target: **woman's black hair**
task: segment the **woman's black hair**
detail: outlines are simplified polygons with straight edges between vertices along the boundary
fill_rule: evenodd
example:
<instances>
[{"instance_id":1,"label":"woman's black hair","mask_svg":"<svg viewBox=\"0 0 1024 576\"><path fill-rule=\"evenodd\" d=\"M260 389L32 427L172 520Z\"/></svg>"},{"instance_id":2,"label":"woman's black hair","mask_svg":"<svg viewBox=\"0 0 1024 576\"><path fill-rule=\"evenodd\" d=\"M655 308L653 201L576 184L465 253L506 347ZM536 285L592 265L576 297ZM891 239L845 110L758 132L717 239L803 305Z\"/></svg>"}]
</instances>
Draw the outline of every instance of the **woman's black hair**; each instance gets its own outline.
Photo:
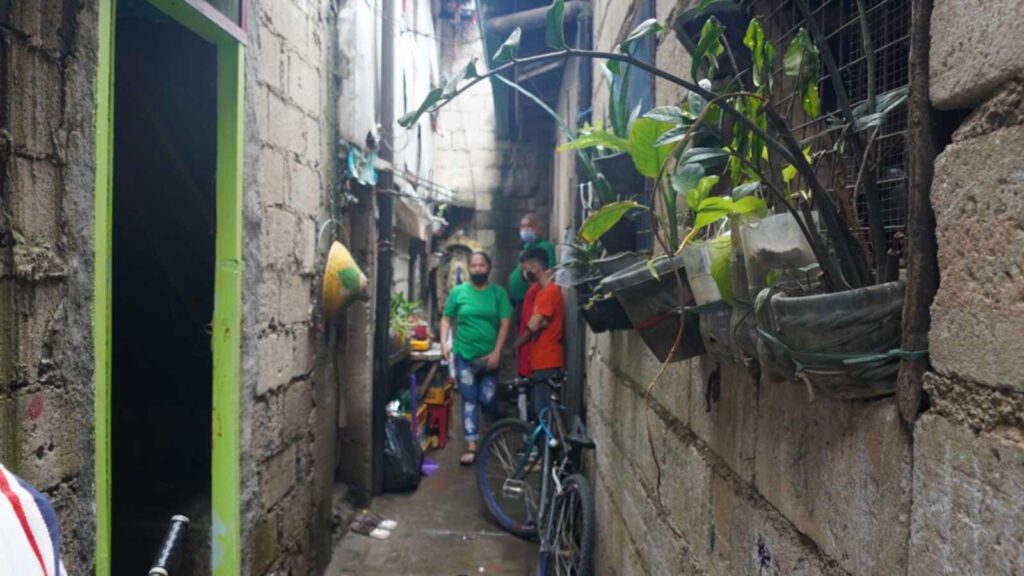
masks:
<instances>
[{"instance_id":1,"label":"woman's black hair","mask_svg":"<svg viewBox=\"0 0 1024 576\"><path fill-rule=\"evenodd\" d=\"M491 257L485 252L481 250L476 250L471 253L470 260L472 260L472 257L478 255L484 258L488 266L489 271L493 267Z\"/></svg>"}]
</instances>

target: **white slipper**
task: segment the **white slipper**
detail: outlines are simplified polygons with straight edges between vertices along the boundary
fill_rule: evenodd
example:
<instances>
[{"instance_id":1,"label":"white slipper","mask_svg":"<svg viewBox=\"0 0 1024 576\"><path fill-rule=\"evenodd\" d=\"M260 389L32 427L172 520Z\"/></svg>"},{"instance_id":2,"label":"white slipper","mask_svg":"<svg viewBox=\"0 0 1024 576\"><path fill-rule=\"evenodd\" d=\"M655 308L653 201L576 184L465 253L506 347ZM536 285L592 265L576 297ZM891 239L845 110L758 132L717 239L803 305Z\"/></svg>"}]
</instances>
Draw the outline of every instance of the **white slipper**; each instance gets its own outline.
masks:
<instances>
[{"instance_id":1,"label":"white slipper","mask_svg":"<svg viewBox=\"0 0 1024 576\"><path fill-rule=\"evenodd\" d=\"M385 540L389 538L391 534L388 530L378 527L374 527L369 524L362 522L353 522L350 526L350 530L355 533L371 537L372 538L380 540Z\"/></svg>"}]
</instances>

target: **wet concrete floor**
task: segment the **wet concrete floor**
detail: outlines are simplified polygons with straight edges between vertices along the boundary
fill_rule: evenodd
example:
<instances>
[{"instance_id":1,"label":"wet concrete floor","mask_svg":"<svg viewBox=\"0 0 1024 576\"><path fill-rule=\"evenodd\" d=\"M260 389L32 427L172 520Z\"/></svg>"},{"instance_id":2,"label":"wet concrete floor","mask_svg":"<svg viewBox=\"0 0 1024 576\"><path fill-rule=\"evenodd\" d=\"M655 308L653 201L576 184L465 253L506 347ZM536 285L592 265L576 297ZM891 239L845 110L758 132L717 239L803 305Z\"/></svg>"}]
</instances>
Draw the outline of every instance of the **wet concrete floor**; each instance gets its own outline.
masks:
<instances>
[{"instance_id":1,"label":"wet concrete floor","mask_svg":"<svg viewBox=\"0 0 1024 576\"><path fill-rule=\"evenodd\" d=\"M423 478L417 491L407 494L389 494L378 497L373 502L372 511L399 522L399 527L388 540L381 541L349 532L338 545L325 576L469 576L480 575L525 576L533 574L537 558L537 544L517 538L505 532L491 521L479 495L474 474L475 468L459 466L458 459L464 445L459 431L453 426L453 437L444 449L427 452L426 457L440 462L440 470L432 476Z\"/></svg>"}]
</instances>

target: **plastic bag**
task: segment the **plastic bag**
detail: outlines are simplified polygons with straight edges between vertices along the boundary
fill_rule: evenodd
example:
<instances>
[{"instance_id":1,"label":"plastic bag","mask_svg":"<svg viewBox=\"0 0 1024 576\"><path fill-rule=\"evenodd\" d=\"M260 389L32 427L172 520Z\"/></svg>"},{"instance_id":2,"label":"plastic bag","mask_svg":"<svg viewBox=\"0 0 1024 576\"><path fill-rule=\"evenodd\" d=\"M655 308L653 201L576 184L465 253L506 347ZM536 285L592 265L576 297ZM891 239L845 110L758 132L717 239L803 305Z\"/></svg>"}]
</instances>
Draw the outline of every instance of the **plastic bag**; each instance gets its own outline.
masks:
<instances>
[{"instance_id":1,"label":"plastic bag","mask_svg":"<svg viewBox=\"0 0 1024 576\"><path fill-rule=\"evenodd\" d=\"M417 489L420 479L423 455L421 447L415 439L409 421L403 417L397 417L389 416L385 424L385 437L383 471L383 488L385 492L406 492Z\"/></svg>"}]
</instances>

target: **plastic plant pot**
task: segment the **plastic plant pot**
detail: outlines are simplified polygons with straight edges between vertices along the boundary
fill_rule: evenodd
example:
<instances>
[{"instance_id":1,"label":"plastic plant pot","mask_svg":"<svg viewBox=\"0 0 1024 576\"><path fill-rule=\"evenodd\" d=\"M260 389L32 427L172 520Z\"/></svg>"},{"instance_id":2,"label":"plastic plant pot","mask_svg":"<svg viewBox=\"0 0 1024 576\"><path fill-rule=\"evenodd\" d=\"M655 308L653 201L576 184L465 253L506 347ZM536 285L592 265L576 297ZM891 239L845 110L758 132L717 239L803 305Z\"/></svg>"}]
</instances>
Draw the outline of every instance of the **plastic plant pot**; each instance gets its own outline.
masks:
<instances>
[{"instance_id":1,"label":"plastic plant pot","mask_svg":"<svg viewBox=\"0 0 1024 576\"><path fill-rule=\"evenodd\" d=\"M632 329L632 324L618 300L607 294L600 294L594 299L594 293L598 286L600 278L593 276L575 285L580 312L593 333L601 333L611 330L627 330Z\"/></svg>"},{"instance_id":2,"label":"plastic plant pot","mask_svg":"<svg viewBox=\"0 0 1024 576\"><path fill-rule=\"evenodd\" d=\"M681 257L658 259L653 265L653 274L649 262L641 262L617 273L601 282L603 289L610 291L621 304L634 328L658 360L676 362L704 354L704 346L700 336L698 316L684 309L695 304L686 277L685 266ZM670 352L682 327L682 338L674 353ZM683 281L681 291L676 278L677 272Z\"/></svg>"},{"instance_id":3,"label":"plastic plant pot","mask_svg":"<svg viewBox=\"0 0 1024 576\"><path fill-rule=\"evenodd\" d=\"M695 300L699 307L723 301L731 305L733 300L730 263L732 242L730 235L723 235L707 241L692 241L684 248L683 255L688 280Z\"/></svg>"},{"instance_id":4,"label":"plastic plant pot","mask_svg":"<svg viewBox=\"0 0 1024 576\"><path fill-rule=\"evenodd\" d=\"M593 260L592 265L602 278L610 276L641 261L641 257L634 252L621 252L602 258Z\"/></svg>"},{"instance_id":5,"label":"plastic plant pot","mask_svg":"<svg viewBox=\"0 0 1024 576\"><path fill-rule=\"evenodd\" d=\"M795 218L788 213L774 215L763 219L751 219L741 220L740 225L745 264L750 295L755 296L766 287L775 285L785 289L793 288L803 280L807 283L812 281L806 273L802 279L799 270L815 265L817 261Z\"/></svg>"}]
</instances>

